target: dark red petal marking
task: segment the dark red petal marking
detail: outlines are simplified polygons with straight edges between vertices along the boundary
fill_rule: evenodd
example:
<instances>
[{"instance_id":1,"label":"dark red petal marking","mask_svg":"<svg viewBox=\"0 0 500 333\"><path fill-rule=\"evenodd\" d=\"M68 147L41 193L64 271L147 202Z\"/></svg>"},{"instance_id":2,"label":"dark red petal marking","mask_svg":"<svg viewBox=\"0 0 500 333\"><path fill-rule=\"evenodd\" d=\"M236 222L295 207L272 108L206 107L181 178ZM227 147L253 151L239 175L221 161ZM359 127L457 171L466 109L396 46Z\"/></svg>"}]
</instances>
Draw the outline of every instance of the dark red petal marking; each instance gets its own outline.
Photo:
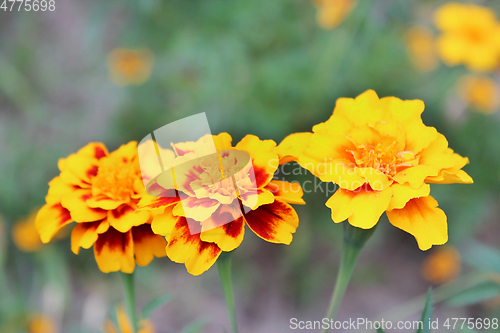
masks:
<instances>
[{"instance_id":1,"label":"dark red petal marking","mask_svg":"<svg viewBox=\"0 0 500 333\"><path fill-rule=\"evenodd\" d=\"M108 155L106 153L101 147L98 146L95 146L94 151L94 157L97 159L99 159Z\"/></svg>"},{"instance_id":2,"label":"dark red petal marking","mask_svg":"<svg viewBox=\"0 0 500 333\"><path fill-rule=\"evenodd\" d=\"M145 239L156 236L152 231L151 225L149 224L145 224L132 228L132 234L134 243L139 243L143 241Z\"/></svg>"},{"instance_id":3,"label":"dark red petal marking","mask_svg":"<svg viewBox=\"0 0 500 333\"><path fill-rule=\"evenodd\" d=\"M241 217L231 222L224 225L224 230L225 232L229 237L236 238L241 234L241 230L244 226L244 221L243 217ZM231 214L227 213L227 214L231 216L228 218L233 218Z\"/></svg>"},{"instance_id":4,"label":"dark red petal marking","mask_svg":"<svg viewBox=\"0 0 500 333\"><path fill-rule=\"evenodd\" d=\"M255 210L250 211L244 215L250 228L257 234L265 239L274 239L275 232L279 225L286 222L285 221L287 217L293 214L293 208L284 203L280 202L279 200L275 200L273 203L261 206Z\"/></svg>"},{"instance_id":5,"label":"dark red petal marking","mask_svg":"<svg viewBox=\"0 0 500 333\"><path fill-rule=\"evenodd\" d=\"M98 166L94 165L88 170L87 169L86 175L90 178L95 177L97 175L98 171Z\"/></svg>"},{"instance_id":6,"label":"dark red petal marking","mask_svg":"<svg viewBox=\"0 0 500 333\"><path fill-rule=\"evenodd\" d=\"M122 205L117 208L111 211L112 214L115 219L118 219L127 213L135 211L136 210L132 207L128 205Z\"/></svg>"},{"instance_id":7,"label":"dark red petal marking","mask_svg":"<svg viewBox=\"0 0 500 333\"><path fill-rule=\"evenodd\" d=\"M257 188L260 188L266 185L267 185L269 179L269 175L264 168L253 165L253 167L255 175L255 183ZM252 181L253 183L253 179L251 179Z\"/></svg>"},{"instance_id":8,"label":"dark red petal marking","mask_svg":"<svg viewBox=\"0 0 500 333\"><path fill-rule=\"evenodd\" d=\"M110 227L106 233L100 234L94 246L97 254L100 254L106 245L111 251L120 251L124 253L126 252L126 246L130 243L131 239L131 233L129 232L125 233L121 233L112 227Z\"/></svg>"},{"instance_id":9,"label":"dark red petal marking","mask_svg":"<svg viewBox=\"0 0 500 333\"><path fill-rule=\"evenodd\" d=\"M58 225L60 225L64 224L69 221L71 221L71 217L70 212L59 203L58 203L51 207L54 209L59 210L60 214L58 217Z\"/></svg>"}]
</instances>

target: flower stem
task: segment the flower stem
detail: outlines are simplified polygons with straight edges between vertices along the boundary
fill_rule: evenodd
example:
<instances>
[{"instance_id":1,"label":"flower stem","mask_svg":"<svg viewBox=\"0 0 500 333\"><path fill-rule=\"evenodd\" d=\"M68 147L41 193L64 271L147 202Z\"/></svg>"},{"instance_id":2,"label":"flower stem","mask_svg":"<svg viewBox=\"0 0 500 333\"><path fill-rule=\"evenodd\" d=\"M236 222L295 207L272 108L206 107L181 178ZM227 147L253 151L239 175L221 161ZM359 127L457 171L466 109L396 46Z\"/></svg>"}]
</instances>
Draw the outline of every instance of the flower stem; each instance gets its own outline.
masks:
<instances>
[{"instance_id":1,"label":"flower stem","mask_svg":"<svg viewBox=\"0 0 500 333\"><path fill-rule=\"evenodd\" d=\"M135 304L135 298L134 277L134 273L129 274L125 273L121 273L123 284L125 296L125 300L128 313L130 320L132 324L132 332L135 333L137 332L137 324Z\"/></svg>"},{"instance_id":2,"label":"flower stem","mask_svg":"<svg viewBox=\"0 0 500 333\"><path fill-rule=\"evenodd\" d=\"M342 258L336 282L328 310L325 317L334 321L350 280L359 256L365 244L375 231L376 227L369 229L362 229L352 226L346 221L344 224L344 232ZM324 329L320 332L326 333L328 329Z\"/></svg>"},{"instance_id":3,"label":"flower stem","mask_svg":"<svg viewBox=\"0 0 500 333\"><path fill-rule=\"evenodd\" d=\"M232 284L231 267L231 262L232 252L223 252L219 257L217 261L217 265L219 276L222 286L230 319L231 325L232 333L236 333L238 332L236 316Z\"/></svg>"}]
</instances>

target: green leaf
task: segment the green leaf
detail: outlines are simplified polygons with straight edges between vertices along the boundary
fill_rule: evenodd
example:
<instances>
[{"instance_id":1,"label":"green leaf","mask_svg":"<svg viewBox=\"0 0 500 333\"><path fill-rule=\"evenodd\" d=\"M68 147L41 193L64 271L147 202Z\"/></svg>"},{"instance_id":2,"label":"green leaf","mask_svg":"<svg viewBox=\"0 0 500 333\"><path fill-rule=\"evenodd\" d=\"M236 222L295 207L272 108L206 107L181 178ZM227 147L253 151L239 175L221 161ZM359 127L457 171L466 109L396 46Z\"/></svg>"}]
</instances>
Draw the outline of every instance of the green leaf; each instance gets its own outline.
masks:
<instances>
[{"instance_id":1,"label":"green leaf","mask_svg":"<svg viewBox=\"0 0 500 333\"><path fill-rule=\"evenodd\" d=\"M421 322L423 323L423 327L419 328L416 332L417 333L430 333L431 331L430 326L430 322L432 315L433 309L433 305L432 288L430 288L428 292L427 298L425 304L425 306L422 313Z\"/></svg>"},{"instance_id":2,"label":"green leaf","mask_svg":"<svg viewBox=\"0 0 500 333\"><path fill-rule=\"evenodd\" d=\"M142 318L145 319L149 318L152 313L153 312L157 309L164 306L165 305L173 298L172 296L168 294L164 294L157 297L144 307L142 311Z\"/></svg>"},{"instance_id":3,"label":"green leaf","mask_svg":"<svg viewBox=\"0 0 500 333\"><path fill-rule=\"evenodd\" d=\"M500 251L491 247L490 247L477 243L472 245L465 251L463 256L466 263L482 271L491 272L491 271L500 272Z\"/></svg>"},{"instance_id":4,"label":"green leaf","mask_svg":"<svg viewBox=\"0 0 500 333\"><path fill-rule=\"evenodd\" d=\"M377 328L377 333L384 333L386 332L381 329L382 328Z\"/></svg>"},{"instance_id":5,"label":"green leaf","mask_svg":"<svg viewBox=\"0 0 500 333\"><path fill-rule=\"evenodd\" d=\"M182 333L199 333L204 328L208 321L207 319L200 319L190 324L184 328L181 332Z\"/></svg>"},{"instance_id":6,"label":"green leaf","mask_svg":"<svg viewBox=\"0 0 500 333\"><path fill-rule=\"evenodd\" d=\"M493 282L485 282L475 287L465 291L451 298L447 301L447 305L451 307L460 307L475 304L482 302L486 300L493 299L500 296L500 285Z\"/></svg>"}]
</instances>

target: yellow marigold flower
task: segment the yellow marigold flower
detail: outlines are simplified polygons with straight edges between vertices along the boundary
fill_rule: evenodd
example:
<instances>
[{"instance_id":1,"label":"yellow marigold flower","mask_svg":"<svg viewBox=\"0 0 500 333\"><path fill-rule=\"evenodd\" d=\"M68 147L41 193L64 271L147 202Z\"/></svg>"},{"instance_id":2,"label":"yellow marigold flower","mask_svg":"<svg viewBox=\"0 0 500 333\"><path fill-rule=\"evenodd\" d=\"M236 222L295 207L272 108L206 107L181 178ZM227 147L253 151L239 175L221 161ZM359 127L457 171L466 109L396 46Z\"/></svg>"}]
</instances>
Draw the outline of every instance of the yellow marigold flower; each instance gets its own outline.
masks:
<instances>
[{"instance_id":1,"label":"yellow marigold flower","mask_svg":"<svg viewBox=\"0 0 500 333\"><path fill-rule=\"evenodd\" d=\"M137 210L137 204L145 191L138 160L137 142L130 142L110 154L102 143L91 143L68 157L59 160L58 166L61 173L50 182L46 203L39 212L36 221L36 227L44 243L48 243L60 229L73 221L78 223L72 230L71 241L72 251L77 255L81 247L88 249L93 246L96 261L101 271L106 273L116 271L132 273L136 264L143 266L149 264L154 257L165 257L165 240L160 236L154 234L151 229L152 212Z\"/></svg>"},{"instance_id":2,"label":"yellow marigold flower","mask_svg":"<svg viewBox=\"0 0 500 333\"><path fill-rule=\"evenodd\" d=\"M334 28L338 26L352 11L356 4L356 0L313 0L318 10L316 19L319 25L323 28L329 30Z\"/></svg>"},{"instance_id":3,"label":"yellow marigold flower","mask_svg":"<svg viewBox=\"0 0 500 333\"><path fill-rule=\"evenodd\" d=\"M364 229L370 229L376 225L381 215L386 211L390 222L395 226L411 234L416 238L420 249L427 250L433 245L443 244L448 240L446 215L439 209L436 200L430 196L430 183L472 183L472 179L461 169L469 160L455 153L449 148L446 138L432 127L425 126L420 118L425 104L419 100L410 100L404 101L394 97L379 98L374 91L369 90L355 98L338 98L333 114L329 120L313 127L313 133L297 133L286 137L277 149L283 162L294 160L325 182L334 182L340 187L326 204L331 210L333 222L339 223L347 219L351 225Z\"/></svg>"},{"instance_id":4,"label":"yellow marigold flower","mask_svg":"<svg viewBox=\"0 0 500 333\"><path fill-rule=\"evenodd\" d=\"M146 82L149 78L152 71L154 60L154 55L152 51L148 49L139 49L135 50L133 49L117 48L110 53L108 57L109 77L112 82L119 86L134 85L140 85Z\"/></svg>"},{"instance_id":5,"label":"yellow marigold flower","mask_svg":"<svg viewBox=\"0 0 500 333\"><path fill-rule=\"evenodd\" d=\"M437 10L435 14L435 22L437 27L442 31L442 35L438 38L437 43L438 52L445 63L450 66L455 66L461 64L465 64L469 69L477 71L489 71L497 68L500 61L500 26L495 13L492 9L471 4L464 4L452 2L444 5Z\"/></svg>"},{"instance_id":6,"label":"yellow marigold flower","mask_svg":"<svg viewBox=\"0 0 500 333\"><path fill-rule=\"evenodd\" d=\"M457 249L451 246L444 246L438 248L427 256L422 265L421 272L423 277L428 281L435 284L439 284L451 281L455 279L459 275L461 267L461 257Z\"/></svg>"},{"instance_id":7,"label":"yellow marigold flower","mask_svg":"<svg viewBox=\"0 0 500 333\"><path fill-rule=\"evenodd\" d=\"M36 217L38 213L38 209L34 209L26 218L20 220L15 223L12 229L12 234L13 240L16 246L21 250L27 252L33 252L39 250L43 245L38 232L35 225Z\"/></svg>"},{"instance_id":8,"label":"yellow marigold flower","mask_svg":"<svg viewBox=\"0 0 500 333\"><path fill-rule=\"evenodd\" d=\"M118 330L112 321L108 319L105 324L104 331L106 333L132 333L133 329L130 321L128 317L126 312L123 307L118 307L116 310L117 321L118 325ZM142 320L139 324L139 328L138 333L155 333L155 329L151 321L147 320Z\"/></svg>"},{"instance_id":9,"label":"yellow marigold flower","mask_svg":"<svg viewBox=\"0 0 500 333\"><path fill-rule=\"evenodd\" d=\"M497 84L494 80L486 76L478 76L468 75L461 78L458 83L458 91L461 98L466 104L471 106L478 111L485 114L491 114L497 111L500 104L499 91Z\"/></svg>"},{"instance_id":10,"label":"yellow marigold flower","mask_svg":"<svg viewBox=\"0 0 500 333\"><path fill-rule=\"evenodd\" d=\"M56 333L57 331L57 326L53 319L50 317L46 315L41 314L37 314L32 317L29 322L29 333Z\"/></svg>"},{"instance_id":11,"label":"yellow marigold flower","mask_svg":"<svg viewBox=\"0 0 500 333\"><path fill-rule=\"evenodd\" d=\"M165 235L168 242L166 249L168 257L175 262L184 264L190 274L198 275L209 269L216 261L222 251L230 252L238 247L242 242L246 225L256 234L264 240L274 243L290 244L293 234L298 226L298 216L290 204L304 204L302 189L299 184L273 180L273 176L279 165L275 142L271 140L261 140L256 136L248 135L233 147L231 136L225 132L215 136L204 136L196 142L189 142L172 144L178 160L182 160L190 154L197 154L201 156L206 152L206 142L213 138L218 154L204 157L185 171L185 177L175 170L177 197L157 197L145 195L139 204L142 209L163 209L163 214L156 215L151 225L155 233ZM232 179L223 177L225 170L239 170L242 162L241 151L249 153L254 172L255 179L246 171L236 177L237 190L228 186L209 186L214 183L221 184ZM158 191L172 191L174 187L162 188L158 183ZM174 160L170 164L178 165Z\"/></svg>"},{"instance_id":12,"label":"yellow marigold flower","mask_svg":"<svg viewBox=\"0 0 500 333\"><path fill-rule=\"evenodd\" d=\"M425 71L429 71L435 68L438 63L433 34L431 30L422 26L417 26L408 30L406 34L406 42L411 61L417 70Z\"/></svg>"}]
</instances>

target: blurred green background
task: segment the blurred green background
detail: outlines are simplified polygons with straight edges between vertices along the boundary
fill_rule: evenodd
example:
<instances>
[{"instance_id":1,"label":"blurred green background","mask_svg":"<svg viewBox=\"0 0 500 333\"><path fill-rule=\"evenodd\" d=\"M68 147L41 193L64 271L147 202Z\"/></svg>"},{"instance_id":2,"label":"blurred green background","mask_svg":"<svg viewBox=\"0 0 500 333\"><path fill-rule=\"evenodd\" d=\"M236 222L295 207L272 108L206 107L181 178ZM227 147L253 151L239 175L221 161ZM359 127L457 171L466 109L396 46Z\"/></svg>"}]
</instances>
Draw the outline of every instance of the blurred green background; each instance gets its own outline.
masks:
<instances>
[{"instance_id":1,"label":"blurred green background","mask_svg":"<svg viewBox=\"0 0 500 333\"><path fill-rule=\"evenodd\" d=\"M0 11L0 214L4 220L0 233L0 333L30 332L29 319L40 312L51 317L62 332L99 332L122 298L118 274L102 274L97 267L91 249L74 256L67 238L28 254L15 247L10 234L14 223L44 203L48 181L58 174L57 160L78 150L88 142L101 141L112 151L130 140L139 141L154 129L192 114L206 112L213 133L230 132L235 143L248 133L279 142L290 133L311 130L312 126L329 118L338 97L354 97L371 88L381 96L394 96L404 99L422 99L426 105L423 121L445 135L454 150L472 161L465 169L476 182L472 185L434 185L431 192L448 216L450 243L458 249L464 261L460 276L448 285L435 286L437 305L434 317L500 318L500 223L500 121L498 112L486 116L461 102L456 83L468 70L462 66L450 68L441 63L431 71L416 70L407 46L407 30L422 24L438 35L433 23L432 13L443 1L389 0L360 0L338 28L326 30L317 25L315 4L307 0L189 0L97 1L55 0L55 12ZM320 320L326 308L340 258L341 225L332 223L324 192L305 193L306 206L297 208L301 222L291 246L271 245L248 233L233 260L237 310L242 332L289 332L289 319ZM383 216L380 226L361 258L338 318L377 318L382 312L413 319L423 308L422 296L431 284L420 275L421 264L430 252L420 252L413 237L391 226ZM170 293L174 298L151 316L158 333L179 332L199 322L203 332L223 332L228 323L224 300L214 267L198 278L185 273L185 268L164 258L138 270L138 302L140 306L160 293ZM154 56L151 73L143 84L117 85L110 77L110 53L116 49L149 49ZM476 1L494 9L500 11L499 1ZM312 175L303 173L287 180L313 180ZM488 75L497 82L498 72Z\"/></svg>"}]
</instances>

